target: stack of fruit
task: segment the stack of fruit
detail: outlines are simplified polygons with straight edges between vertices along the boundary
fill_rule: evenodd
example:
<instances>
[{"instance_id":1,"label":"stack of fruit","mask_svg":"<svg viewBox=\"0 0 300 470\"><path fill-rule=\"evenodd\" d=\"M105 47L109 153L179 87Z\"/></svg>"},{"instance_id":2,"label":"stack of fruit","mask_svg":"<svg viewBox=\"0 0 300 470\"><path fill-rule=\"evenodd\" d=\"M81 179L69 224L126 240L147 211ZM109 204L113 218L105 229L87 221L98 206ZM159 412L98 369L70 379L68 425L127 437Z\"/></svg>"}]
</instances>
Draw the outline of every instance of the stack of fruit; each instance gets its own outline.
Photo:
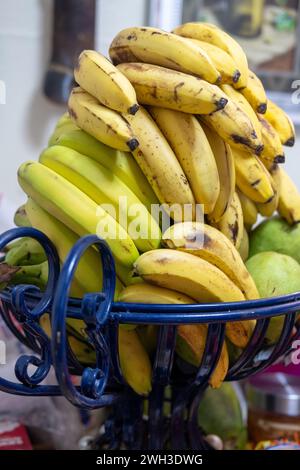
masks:
<instances>
[{"instance_id":1,"label":"stack of fruit","mask_svg":"<svg viewBox=\"0 0 300 470\"><path fill-rule=\"evenodd\" d=\"M23 164L18 171L19 183L29 198L23 210L31 225L43 231L56 245L62 263L78 237L88 234L96 234L106 239L115 258L117 277L116 299L126 302L179 303L239 301L258 298L258 290L244 263L248 256L248 233L256 222L258 214L269 217L277 210L291 225L300 221L300 196L295 186L280 164L285 160L283 145L294 145L294 128L288 116L267 97L261 81L248 67L246 56L234 39L216 27L206 23L189 23L178 27L171 33L148 27L135 27L123 30L112 41L109 51L111 62L96 51L82 51L74 72L78 87L74 88L69 99L69 112L60 119L49 142L49 146L40 156L39 163L30 161ZM138 393L146 394L150 391L151 367L148 357L155 347L156 329L150 326L127 330L119 329L127 349L120 357L125 378ZM77 270L71 294L81 297L84 293L99 291L102 283L98 253L91 247L84 255ZM198 366L203 353L207 330L206 325L180 325L178 329L177 354L193 365ZM226 328L227 339L218 364L210 381L213 387L218 387L226 375L229 361L226 343L244 349L253 331L255 320L228 324ZM162 228L166 215L172 220L169 228ZM138 378L136 362L142 372Z\"/></svg>"}]
</instances>

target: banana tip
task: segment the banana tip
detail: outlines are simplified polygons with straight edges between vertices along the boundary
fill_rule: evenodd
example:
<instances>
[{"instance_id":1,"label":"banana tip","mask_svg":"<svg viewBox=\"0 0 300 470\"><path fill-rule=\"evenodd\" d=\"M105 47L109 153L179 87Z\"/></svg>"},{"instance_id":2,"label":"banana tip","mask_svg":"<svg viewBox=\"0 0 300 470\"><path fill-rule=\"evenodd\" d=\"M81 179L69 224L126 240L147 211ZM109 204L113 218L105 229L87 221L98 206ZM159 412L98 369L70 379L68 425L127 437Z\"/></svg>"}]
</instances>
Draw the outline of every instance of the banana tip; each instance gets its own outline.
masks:
<instances>
[{"instance_id":1,"label":"banana tip","mask_svg":"<svg viewBox=\"0 0 300 470\"><path fill-rule=\"evenodd\" d=\"M258 106L257 110L259 114L265 114L267 110L267 103L262 103Z\"/></svg>"},{"instance_id":2,"label":"banana tip","mask_svg":"<svg viewBox=\"0 0 300 470\"><path fill-rule=\"evenodd\" d=\"M295 137L292 137L288 139L284 144L284 145L289 147L293 147L295 143Z\"/></svg>"},{"instance_id":3,"label":"banana tip","mask_svg":"<svg viewBox=\"0 0 300 470\"><path fill-rule=\"evenodd\" d=\"M139 143L137 139L135 138L131 139L127 142L127 144L131 152L133 152L139 145Z\"/></svg>"},{"instance_id":4,"label":"banana tip","mask_svg":"<svg viewBox=\"0 0 300 470\"><path fill-rule=\"evenodd\" d=\"M228 99L222 97L221 99L220 97L220 101L219 99L216 104L217 108L217 110L221 110L224 109L228 102Z\"/></svg>"},{"instance_id":5,"label":"banana tip","mask_svg":"<svg viewBox=\"0 0 300 470\"><path fill-rule=\"evenodd\" d=\"M236 70L234 74L233 75L233 82L236 83L238 82L241 76L241 74L239 70Z\"/></svg>"},{"instance_id":6,"label":"banana tip","mask_svg":"<svg viewBox=\"0 0 300 470\"><path fill-rule=\"evenodd\" d=\"M139 105L137 104L135 104L128 109L129 114L134 115L136 114L139 109Z\"/></svg>"}]
</instances>

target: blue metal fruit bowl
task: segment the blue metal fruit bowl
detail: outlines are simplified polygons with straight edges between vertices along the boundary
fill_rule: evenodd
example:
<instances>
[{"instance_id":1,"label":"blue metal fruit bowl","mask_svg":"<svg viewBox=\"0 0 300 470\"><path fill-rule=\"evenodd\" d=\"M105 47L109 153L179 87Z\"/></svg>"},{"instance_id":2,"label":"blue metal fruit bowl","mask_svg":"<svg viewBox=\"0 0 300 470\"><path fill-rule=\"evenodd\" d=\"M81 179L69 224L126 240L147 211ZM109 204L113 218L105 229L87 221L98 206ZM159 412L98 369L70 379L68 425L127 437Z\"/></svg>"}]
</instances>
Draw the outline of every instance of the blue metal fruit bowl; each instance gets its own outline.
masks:
<instances>
[{"instance_id":1,"label":"blue metal fruit bowl","mask_svg":"<svg viewBox=\"0 0 300 470\"><path fill-rule=\"evenodd\" d=\"M95 236L87 236L79 240L71 250L61 270L56 249L44 234L32 228L17 228L0 235L0 252L9 243L20 237L32 237L41 243L47 255L49 264L49 277L46 291L42 294L37 287L26 285L7 288L0 293L2 318L16 337L33 351L33 355L23 355L17 359L15 366L16 383L0 377L0 391L12 394L34 396L63 395L76 406L89 409L111 406L112 411L105 424L105 433L101 439L111 448L118 448L122 442L130 449L163 449L167 440L173 449L202 449L207 447L198 424L198 407L203 393L218 361L224 340L226 322L257 319L256 327L247 346L229 369L226 380L240 380L256 373L271 365L280 357L290 352L294 341L300 337L300 325L295 325L296 313L300 308L300 293L267 299L230 303L181 305L130 304L113 302L116 276L113 257L106 242ZM120 324L154 324L160 326L157 347L153 364L152 391L148 398L148 416L143 418L145 397L140 397L130 390L123 379L119 361L118 344L118 328ZM82 299L69 298L68 294L76 267L84 251L93 244L99 250L104 279L102 293L88 294ZM188 367L174 359L177 324L205 323L209 325L205 349L199 369ZM96 364L90 367L82 365L74 355L68 343L66 328L66 317L84 320L89 340L96 350ZM265 336L271 317L285 315L281 333L275 345L266 347ZM39 319L46 312L51 312L52 336L50 340L39 324ZM171 384L171 412L168 417L164 412L165 388ZM49 385L43 384L52 366L56 372L57 384ZM81 376L81 386L74 386L73 375Z\"/></svg>"}]
</instances>

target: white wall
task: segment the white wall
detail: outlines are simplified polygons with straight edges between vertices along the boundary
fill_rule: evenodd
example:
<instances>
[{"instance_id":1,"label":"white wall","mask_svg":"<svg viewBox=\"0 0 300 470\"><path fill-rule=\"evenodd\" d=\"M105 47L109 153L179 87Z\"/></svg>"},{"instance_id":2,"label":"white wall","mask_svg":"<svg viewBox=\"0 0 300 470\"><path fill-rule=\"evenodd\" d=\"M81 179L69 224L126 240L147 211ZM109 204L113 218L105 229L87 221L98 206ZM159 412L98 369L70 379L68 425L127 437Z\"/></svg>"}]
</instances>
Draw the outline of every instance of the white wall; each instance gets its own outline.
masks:
<instances>
[{"instance_id":1,"label":"white wall","mask_svg":"<svg viewBox=\"0 0 300 470\"><path fill-rule=\"evenodd\" d=\"M37 159L40 152L45 146L57 119L64 111L64 107L51 103L43 96L42 85L50 54L51 42L52 8L53 0L10 0L0 3L0 81L4 81L6 88L6 104L0 104L0 145L1 157L0 190L1 197L0 210L0 232L11 227L15 209L25 201L24 195L18 187L16 174L18 166L27 159ZM96 40L97 48L104 52L115 33L127 26L144 24L145 12L145 0L97 0L97 36Z\"/></svg>"},{"instance_id":2,"label":"white wall","mask_svg":"<svg viewBox=\"0 0 300 470\"><path fill-rule=\"evenodd\" d=\"M50 53L52 0L11 0L0 3L0 80L4 81L6 86L6 104L0 104L0 145L1 157L0 190L2 197L0 205L0 231L11 227L13 214L17 207L25 201L24 195L18 187L16 175L18 166L27 159L37 159L40 152L45 145L57 118L64 112L64 108L48 101L43 95L41 89ZM142 25L145 21L145 0L98 0L97 7L97 34L96 45L99 50L106 53L108 45L112 38L120 29L134 25ZM294 178L300 189L300 129L298 142L294 149L287 149L287 169Z\"/></svg>"}]
</instances>

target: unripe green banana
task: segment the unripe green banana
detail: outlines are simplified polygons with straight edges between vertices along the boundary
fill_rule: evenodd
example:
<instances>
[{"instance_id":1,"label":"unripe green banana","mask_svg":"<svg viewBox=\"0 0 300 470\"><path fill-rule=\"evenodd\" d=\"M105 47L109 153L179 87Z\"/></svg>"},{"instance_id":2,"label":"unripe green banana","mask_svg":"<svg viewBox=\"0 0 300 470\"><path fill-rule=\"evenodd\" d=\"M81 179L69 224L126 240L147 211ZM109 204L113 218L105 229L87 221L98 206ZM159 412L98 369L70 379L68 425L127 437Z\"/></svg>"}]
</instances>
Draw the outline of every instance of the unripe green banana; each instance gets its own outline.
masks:
<instances>
[{"instance_id":1,"label":"unripe green banana","mask_svg":"<svg viewBox=\"0 0 300 470\"><path fill-rule=\"evenodd\" d=\"M44 250L38 241L34 239L28 238L22 239L22 243L11 249L6 253L5 262L12 266L21 266L34 265L39 264L47 260L47 257Z\"/></svg>"}]
</instances>

